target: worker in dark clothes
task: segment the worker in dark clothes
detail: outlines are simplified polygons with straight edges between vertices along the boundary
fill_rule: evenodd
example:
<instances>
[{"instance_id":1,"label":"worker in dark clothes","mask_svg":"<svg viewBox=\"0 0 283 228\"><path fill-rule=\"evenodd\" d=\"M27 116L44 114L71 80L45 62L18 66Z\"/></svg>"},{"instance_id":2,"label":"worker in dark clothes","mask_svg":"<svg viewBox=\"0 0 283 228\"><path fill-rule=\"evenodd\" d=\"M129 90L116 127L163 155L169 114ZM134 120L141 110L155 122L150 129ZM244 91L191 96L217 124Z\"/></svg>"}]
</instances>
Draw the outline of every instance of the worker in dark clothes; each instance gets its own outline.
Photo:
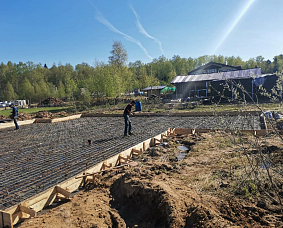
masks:
<instances>
[{"instance_id":1,"label":"worker in dark clothes","mask_svg":"<svg viewBox=\"0 0 283 228\"><path fill-rule=\"evenodd\" d=\"M133 113L131 113L133 105L135 105L135 103L137 102L133 101L131 103L127 105L125 109L123 114L125 122L124 136L127 136L127 132L130 136L132 133L132 129L131 122L129 116Z\"/></svg>"},{"instance_id":2,"label":"worker in dark clothes","mask_svg":"<svg viewBox=\"0 0 283 228\"><path fill-rule=\"evenodd\" d=\"M16 119L17 119L18 113L18 111L16 107L12 104L8 107L11 107L12 109L11 119L15 120L14 121L15 126L15 130L18 130L19 128L19 126Z\"/></svg>"}]
</instances>

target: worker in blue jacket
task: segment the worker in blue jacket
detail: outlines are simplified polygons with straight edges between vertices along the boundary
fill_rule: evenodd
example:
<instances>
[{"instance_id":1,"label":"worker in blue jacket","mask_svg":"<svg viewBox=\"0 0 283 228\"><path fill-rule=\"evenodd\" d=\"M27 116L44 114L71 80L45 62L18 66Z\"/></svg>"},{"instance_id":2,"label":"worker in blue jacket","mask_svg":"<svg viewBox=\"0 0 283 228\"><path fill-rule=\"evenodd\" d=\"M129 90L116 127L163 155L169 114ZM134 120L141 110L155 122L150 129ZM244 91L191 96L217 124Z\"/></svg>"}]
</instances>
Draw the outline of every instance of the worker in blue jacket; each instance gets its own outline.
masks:
<instances>
[{"instance_id":1,"label":"worker in blue jacket","mask_svg":"<svg viewBox=\"0 0 283 228\"><path fill-rule=\"evenodd\" d=\"M14 121L15 126L15 130L18 130L19 128L19 126L16 119L17 119L18 115L18 111L16 107L15 108L14 104L10 104L12 105L8 106L12 108L11 120L12 118Z\"/></svg>"}]
</instances>

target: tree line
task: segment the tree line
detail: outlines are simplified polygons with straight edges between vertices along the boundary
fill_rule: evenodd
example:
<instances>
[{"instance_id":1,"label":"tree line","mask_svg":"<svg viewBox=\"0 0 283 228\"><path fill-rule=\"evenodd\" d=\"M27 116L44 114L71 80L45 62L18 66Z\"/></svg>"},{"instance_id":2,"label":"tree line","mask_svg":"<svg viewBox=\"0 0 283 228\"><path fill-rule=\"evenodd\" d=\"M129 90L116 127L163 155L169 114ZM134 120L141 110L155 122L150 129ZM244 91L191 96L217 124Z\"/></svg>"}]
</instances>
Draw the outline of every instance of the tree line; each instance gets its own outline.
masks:
<instances>
[{"instance_id":1,"label":"tree line","mask_svg":"<svg viewBox=\"0 0 283 228\"><path fill-rule=\"evenodd\" d=\"M49 68L45 65L30 62L24 63L20 62L16 64L9 61L8 64L0 63L0 100L7 101L11 100L22 99L29 100L31 103L40 102L50 96L60 98L64 97L68 99L88 101L93 97L116 97L131 92L135 89L142 89L149 86L164 85L169 85L173 78L178 75L184 75L202 65L212 61L224 64L227 60L227 64L235 66L241 65L243 69L260 67L263 74L279 72L283 71L283 54L276 56L272 60L266 60L261 56L244 61L239 57L225 57L221 55L207 55L196 58L182 58L178 55L173 56L171 59L161 56L146 64L139 61L131 62L127 65L127 52L120 41L114 41L110 54L108 63L100 62L94 62L93 66L86 63L78 64L74 67L69 64L54 64Z\"/></svg>"}]
</instances>

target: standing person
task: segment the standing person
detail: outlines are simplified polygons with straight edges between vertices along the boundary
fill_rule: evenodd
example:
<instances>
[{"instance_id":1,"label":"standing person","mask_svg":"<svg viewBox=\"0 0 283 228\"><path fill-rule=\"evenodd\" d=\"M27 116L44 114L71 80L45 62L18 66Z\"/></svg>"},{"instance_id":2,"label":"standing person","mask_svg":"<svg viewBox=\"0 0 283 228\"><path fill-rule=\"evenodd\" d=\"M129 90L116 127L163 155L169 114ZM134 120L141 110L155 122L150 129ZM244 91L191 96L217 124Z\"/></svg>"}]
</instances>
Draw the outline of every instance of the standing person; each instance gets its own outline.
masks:
<instances>
[{"instance_id":1,"label":"standing person","mask_svg":"<svg viewBox=\"0 0 283 228\"><path fill-rule=\"evenodd\" d=\"M15 104L11 104L9 107L13 108L12 109L11 119L15 120L14 121L15 126L15 130L18 130L19 128L19 126L16 119L17 119L18 114L18 110L17 109L14 105Z\"/></svg>"},{"instance_id":2,"label":"standing person","mask_svg":"<svg viewBox=\"0 0 283 228\"><path fill-rule=\"evenodd\" d=\"M134 100L129 104L127 105L125 109L123 114L125 122L124 136L127 136L127 132L130 135L132 135L132 129L131 122L129 117L131 114L132 109L133 105L135 105L136 102Z\"/></svg>"}]
</instances>

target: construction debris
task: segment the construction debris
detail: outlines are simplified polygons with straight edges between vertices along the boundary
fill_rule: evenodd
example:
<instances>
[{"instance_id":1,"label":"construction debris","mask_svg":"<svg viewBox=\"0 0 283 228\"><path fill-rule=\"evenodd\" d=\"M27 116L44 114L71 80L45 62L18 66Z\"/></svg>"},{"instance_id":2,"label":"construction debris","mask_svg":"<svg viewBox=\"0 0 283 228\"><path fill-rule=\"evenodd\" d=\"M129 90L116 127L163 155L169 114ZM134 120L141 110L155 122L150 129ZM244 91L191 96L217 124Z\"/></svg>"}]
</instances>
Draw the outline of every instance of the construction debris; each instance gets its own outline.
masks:
<instances>
[{"instance_id":1,"label":"construction debris","mask_svg":"<svg viewBox=\"0 0 283 228\"><path fill-rule=\"evenodd\" d=\"M66 103L60 99L58 98L50 97L44 100L40 103L39 104L39 105L48 106L62 106L66 105Z\"/></svg>"},{"instance_id":2,"label":"construction debris","mask_svg":"<svg viewBox=\"0 0 283 228\"><path fill-rule=\"evenodd\" d=\"M37 118L53 118L53 114L51 112L45 111L41 111L37 113L36 113L34 117Z\"/></svg>"},{"instance_id":3,"label":"construction debris","mask_svg":"<svg viewBox=\"0 0 283 228\"><path fill-rule=\"evenodd\" d=\"M2 115L0 115L0 119L7 119L7 117Z\"/></svg>"},{"instance_id":4,"label":"construction debris","mask_svg":"<svg viewBox=\"0 0 283 228\"><path fill-rule=\"evenodd\" d=\"M26 113L18 112L18 120L22 121L26 120L30 120L34 118L33 115L31 115Z\"/></svg>"}]
</instances>

